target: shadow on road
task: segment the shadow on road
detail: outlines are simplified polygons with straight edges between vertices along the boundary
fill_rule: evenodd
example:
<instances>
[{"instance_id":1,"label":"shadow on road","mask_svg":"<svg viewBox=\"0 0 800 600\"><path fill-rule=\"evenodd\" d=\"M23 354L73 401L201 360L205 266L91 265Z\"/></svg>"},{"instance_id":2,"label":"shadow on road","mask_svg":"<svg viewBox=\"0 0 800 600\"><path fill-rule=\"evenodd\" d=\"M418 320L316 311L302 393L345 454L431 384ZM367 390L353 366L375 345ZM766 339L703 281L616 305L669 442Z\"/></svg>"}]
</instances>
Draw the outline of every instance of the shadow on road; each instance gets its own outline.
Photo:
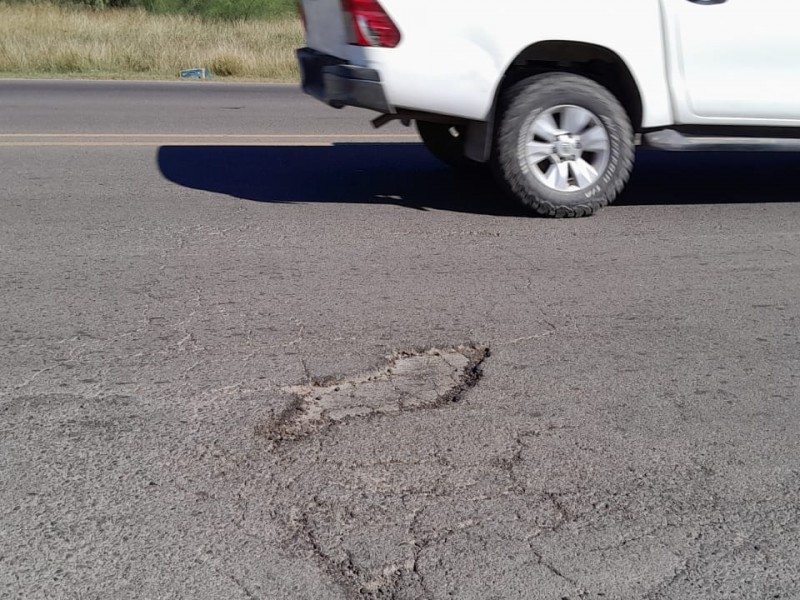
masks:
<instances>
[{"instance_id":1,"label":"shadow on road","mask_svg":"<svg viewBox=\"0 0 800 600\"><path fill-rule=\"evenodd\" d=\"M166 146L159 149L158 162L161 172L168 180L187 187L221 193L244 199L262 202L275 202L389 204L421 210L434 209L502 216L517 216L525 213L505 200L485 171L465 176L441 164L420 144L384 144L369 143L294 147L266 146L261 147L213 146Z\"/></svg>"},{"instance_id":2,"label":"shadow on road","mask_svg":"<svg viewBox=\"0 0 800 600\"><path fill-rule=\"evenodd\" d=\"M791 174L800 169L800 154L795 153L747 152L660 152L649 150L641 150L637 153L636 164L630 183L615 205L683 205L741 203L796 202L798 198L798 190L790 183Z\"/></svg>"},{"instance_id":3,"label":"shadow on road","mask_svg":"<svg viewBox=\"0 0 800 600\"><path fill-rule=\"evenodd\" d=\"M502 216L517 216L523 214L516 206L507 202L484 171L465 176L441 165L419 144L385 144L364 143L293 147L269 146L165 146L158 150L158 167L168 180L189 188L214 192L252 201L282 203L295 202L389 204L421 210L433 209ZM795 202L798 192L790 183L791 175L800 168L800 155L763 153L667 153L640 151L637 156L637 165L630 184L616 205L674 205L777 202Z\"/></svg>"}]
</instances>

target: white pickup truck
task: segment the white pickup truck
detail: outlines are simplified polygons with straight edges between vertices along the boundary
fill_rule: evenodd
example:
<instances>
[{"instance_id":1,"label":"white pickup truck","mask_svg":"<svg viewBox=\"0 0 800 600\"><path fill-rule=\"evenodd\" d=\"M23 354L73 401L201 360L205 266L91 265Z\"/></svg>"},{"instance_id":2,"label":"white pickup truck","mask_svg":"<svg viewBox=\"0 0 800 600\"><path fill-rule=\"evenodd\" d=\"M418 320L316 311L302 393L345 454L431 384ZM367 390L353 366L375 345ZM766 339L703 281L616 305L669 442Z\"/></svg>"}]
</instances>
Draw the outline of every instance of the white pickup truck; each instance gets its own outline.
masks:
<instances>
[{"instance_id":1,"label":"white pickup truck","mask_svg":"<svg viewBox=\"0 0 800 600\"><path fill-rule=\"evenodd\" d=\"M422 140L436 157L462 169L488 162L503 188L514 198L537 214L560 217L588 215L613 201L629 179L637 144L665 150L800 150L800 2L794 0L458 0L300 0L308 47L298 50L305 91L334 107L357 106L382 113L373 121L377 127L390 120L415 121Z\"/></svg>"}]
</instances>

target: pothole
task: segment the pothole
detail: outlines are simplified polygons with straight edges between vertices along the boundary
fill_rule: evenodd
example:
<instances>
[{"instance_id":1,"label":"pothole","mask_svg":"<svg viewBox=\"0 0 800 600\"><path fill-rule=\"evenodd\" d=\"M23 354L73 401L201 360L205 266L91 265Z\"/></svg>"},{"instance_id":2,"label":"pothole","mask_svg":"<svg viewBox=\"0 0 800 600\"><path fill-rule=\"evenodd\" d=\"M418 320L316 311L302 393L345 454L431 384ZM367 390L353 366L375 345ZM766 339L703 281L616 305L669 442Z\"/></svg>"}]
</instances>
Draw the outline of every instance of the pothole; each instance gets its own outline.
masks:
<instances>
[{"instance_id":1,"label":"pothole","mask_svg":"<svg viewBox=\"0 0 800 600\"><path fill-rule=\"evenodd\" d=\"M368 373L338 380L326 380L286 387L282 390L293 395L296 401L276 419L258 428L259 432L276 441L297 440L341 421L385 415L396 415L406 411L429 409L459 400L464 391L474 386L481 378L481 365L489 354L489 348L472 345L465 345L447 349L433 349L397 353L389 358L385 366Z\"/></svg>"}]
</instances>

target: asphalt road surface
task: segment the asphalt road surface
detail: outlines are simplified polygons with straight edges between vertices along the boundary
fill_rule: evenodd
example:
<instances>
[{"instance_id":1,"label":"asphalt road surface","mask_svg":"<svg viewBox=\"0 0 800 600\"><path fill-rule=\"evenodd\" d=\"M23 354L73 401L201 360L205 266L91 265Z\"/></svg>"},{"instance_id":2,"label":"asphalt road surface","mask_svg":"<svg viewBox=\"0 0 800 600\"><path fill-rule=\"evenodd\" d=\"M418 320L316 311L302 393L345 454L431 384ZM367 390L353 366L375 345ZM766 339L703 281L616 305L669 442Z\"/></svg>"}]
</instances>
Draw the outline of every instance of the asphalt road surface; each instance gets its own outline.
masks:
<instances>
[{"instance_id":1,"label":"asphalt road surface","mask_svg":"<svg viewBox=\"0 0 800 600\"><path fill-rule=\"evenodd\" d=\"M639 155L634 181L619 202L590 219L557 221L526 217L504 202L484 175L458 176L429 157L412 132L398 124L373 132L366 111L329 109L285 86L4 81L0 83L0 597L12 599L427 599L800 599L800 205L796 183L800 155Z\"/></svg>"}]
</instances>

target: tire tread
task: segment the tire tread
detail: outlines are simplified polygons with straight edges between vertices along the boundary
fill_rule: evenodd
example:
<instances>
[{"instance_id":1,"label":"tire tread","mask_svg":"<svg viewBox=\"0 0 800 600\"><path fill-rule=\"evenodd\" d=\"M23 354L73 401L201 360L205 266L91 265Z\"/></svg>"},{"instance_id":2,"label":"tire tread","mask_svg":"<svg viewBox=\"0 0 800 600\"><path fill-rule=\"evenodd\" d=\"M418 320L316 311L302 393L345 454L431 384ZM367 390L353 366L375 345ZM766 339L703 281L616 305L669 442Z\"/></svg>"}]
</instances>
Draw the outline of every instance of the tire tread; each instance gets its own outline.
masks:
<instances>
[{"instance_id":1,"label":"tire tread","mask_svg":"<svg viewBox=\"0 0 800 600\"><path fill-rule=\"evenodd\" d=\"M493 166L496 176L506 192L528 209L540 215L559 218L588 216L611 203L625 187L633 167L634 157L633 130L628 116L621 104L608 90L592 80L582 76L568 73L559 72L536 75L522 80L509 88L503 98L503 109L495 143ZM516 151L519 132L517 124L522 122L530 115L532 105L535 109L542 98L551 95L555 97L584 96L600 103L614 127L610 127L602 115L598 115L603 120L612 142L612 162L615 167L607 186L598 185L597 194L590 199L567 203L548 196L547 190L533 190L524 173L519 169Z\"/></svg>"}]
</instances>

